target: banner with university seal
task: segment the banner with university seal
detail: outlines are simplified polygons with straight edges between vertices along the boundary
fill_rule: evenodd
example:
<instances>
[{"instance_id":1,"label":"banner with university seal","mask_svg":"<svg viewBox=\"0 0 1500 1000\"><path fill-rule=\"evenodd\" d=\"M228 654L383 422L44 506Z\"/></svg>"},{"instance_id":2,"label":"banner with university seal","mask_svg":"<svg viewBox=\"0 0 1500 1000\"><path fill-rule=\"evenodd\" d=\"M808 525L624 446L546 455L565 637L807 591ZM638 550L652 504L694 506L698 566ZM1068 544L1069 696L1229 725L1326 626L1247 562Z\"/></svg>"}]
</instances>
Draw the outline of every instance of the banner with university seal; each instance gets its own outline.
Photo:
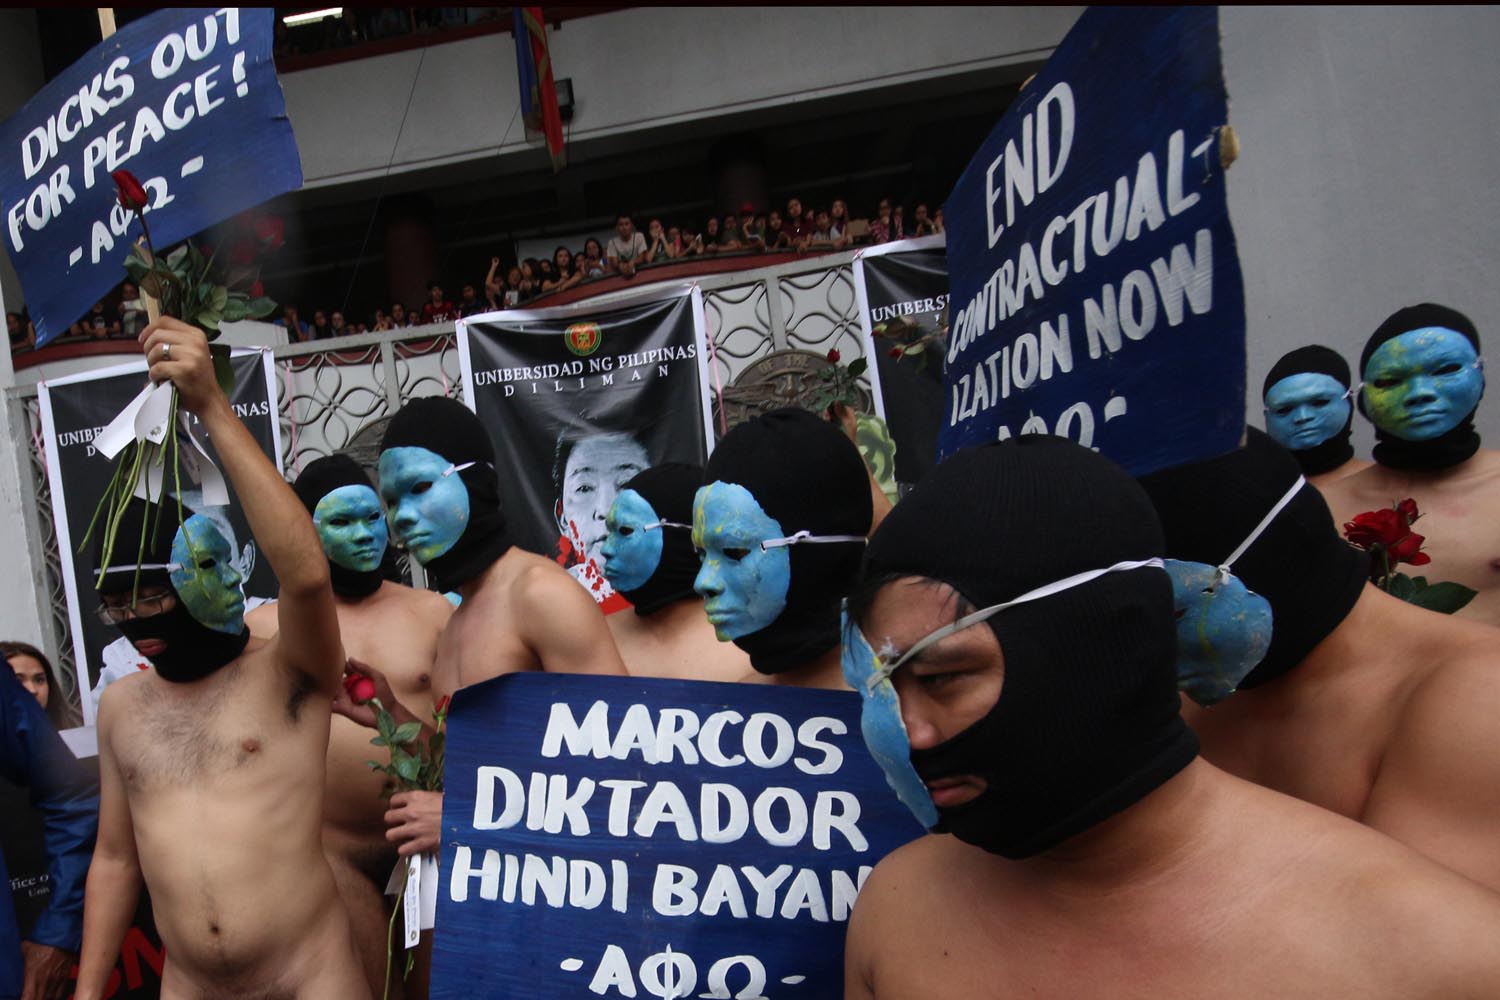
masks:
<instances>
[{"instance_id":1,"label":"banner with university seal","mask_svg":"<svg viewBox=\"0 0 1500 1000\"><path fill-rule=\"evenodd\" d=\"M902 490L911 488L935 465L939 433L943 422L943 363L948 327L948 266L945 235L939 234L872 246L859 252L852 263L856 296L867 353L878 376L886 424L895 446L893 478Z\"/></svg>"},{"instance_id":2,"label":"banner with university seal","mask_svg":"<svg viewBox=\"0 0 1500 1000\"><path fill-rule=\"evenodd\" d=\"M705 463L711 440L704 372L704 336L701 297L695 286L644 289L640 294L602 304L592 301L549 309L500 311L459 320L458 335L466 400L488 430L495 447L502 507L514 540L524 548L554 557L586 586L607 612L624 605L602 575L599 552L606 534L603 520L622 484L644 469L667 462Z\"/></svg>"},{"instance_id":3,"label":"banner with university seal","mask_svg":"<svg viewBox=\"0 0 1500 1000\"><path fill-rule=\"evenodd\" d=\"M144 360L41 382L38 389L54 521L71 628L76 675L84 725L91 733L99 698L107 685L146 664L118 629L97 619L93 540L79 553L100 499L114 471L114 464L92 447L95 436L139 393L146 381ZM237 348L231 356L235 386L229 402L273 463L280 470L280 428L276 405L275 371L270 351ZM231 485L229 505L206 507L187 471L181 472L183 506L213 518L235 554L234 563L244 581L247 611L276 596L278 586L270 566L257 557L257 547ZM209 441L208 454L217 466L217 456Z\"/></svg>"}]
</instances>

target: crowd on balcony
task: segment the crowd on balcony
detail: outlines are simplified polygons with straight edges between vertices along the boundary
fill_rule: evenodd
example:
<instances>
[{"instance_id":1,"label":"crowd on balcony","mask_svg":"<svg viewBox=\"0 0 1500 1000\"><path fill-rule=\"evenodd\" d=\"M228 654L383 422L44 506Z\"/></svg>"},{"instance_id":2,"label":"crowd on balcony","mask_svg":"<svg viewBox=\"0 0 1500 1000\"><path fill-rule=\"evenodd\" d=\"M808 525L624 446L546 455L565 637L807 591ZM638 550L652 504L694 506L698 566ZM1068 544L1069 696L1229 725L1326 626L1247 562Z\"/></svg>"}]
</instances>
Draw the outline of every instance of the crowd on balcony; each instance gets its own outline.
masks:
<instances>
[{"instance_id":1,"label":"crowd on balcony","mask_svg":"<svg viewBox=\"0 0 1500 1000\"><path fill-rule=\"evenodd\" d=\"M461 283L457 299L451 298L440 281L430 281L425 302L410 304L395 302L362 309L304 308L284 299L276 324L286 327L290 341L314 340L454 321L460 317L507 308L609 277L633 278L639 271L672 262L769 253L818 254L945 232L942 207L931 210L926 202L915 203L908 218L904 206L881 197L871 218L851 218L845 199L833 199L826 208L805 206L800 198L792 197L783 210L760 211L751 203L742 204L739 212L695 221L649 217L643 231L628 212L617 215L614 235L605 244L590 236L577 248L558 246L550 259L527 258L509 262L494 256L483 279ZM129 280L56 339L63 344L115 338L133 340L148 321L137 289ZM33 348L36 334L26 313L6 314L12 352Z\"/></svg>"}]
</instances>

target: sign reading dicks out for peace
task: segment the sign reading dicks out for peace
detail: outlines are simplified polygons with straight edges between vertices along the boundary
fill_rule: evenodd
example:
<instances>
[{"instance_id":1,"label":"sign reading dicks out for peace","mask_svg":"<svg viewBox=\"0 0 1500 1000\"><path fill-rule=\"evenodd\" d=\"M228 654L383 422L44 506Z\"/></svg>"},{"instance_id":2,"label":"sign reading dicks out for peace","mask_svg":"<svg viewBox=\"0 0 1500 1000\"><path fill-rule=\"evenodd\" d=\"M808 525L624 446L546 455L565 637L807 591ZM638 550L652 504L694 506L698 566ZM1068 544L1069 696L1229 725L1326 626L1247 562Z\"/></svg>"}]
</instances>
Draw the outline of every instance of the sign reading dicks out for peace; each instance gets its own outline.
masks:
<instances>
[{"instance_id":1,"label":"sign reading dicks out for peace","mask_svg":"<svg viewBox=\"0 0 1500 1000\"><path fill-rule=\"evenodd\" d=\"M1083 14L1040 73L1023 90L965 170L947 203L952 322L948 341L941 453L1022 433L1054 433L1090 445L1136 474L1235 449L1243 432L1245 353L1244 294L1228 211L1219 139L1227 118L1216 7L1148 9L1094 7Z\"/></svg>"},{"instance_id":2,"label":"sign reading dicks out for peace","mask_svg":"<svg viewBox=\"0 0 1500 1000\"><path fill-rule=\"evenodd\" d=\"M458 691L449 718L440 878L431 994L435 1000L578 997L754 997L766 1000L819 1000L842 995L843 941L856 893L880 857L924 832L891 791L860 738L859 699L854 693L656 679L512 674Z\"/></svg>"},{"instance_id":3,"label":"sign reading dicks out for peace","mask_svg":"<svg viewBox=\"0 0 1500 1000\"><path fill-rule=\"evenodd\" d=\"M150 201L146 211L158 251L239 212L302 184L301 165L272 59L273 9L230 8L163 10L126 25L57 77L0 127L0 206L3 210L6 249L20 277L39 344L49 341L124 279L123 261L141 230L133 215L118 206L111 171L127 169L141 181Z\"/></svg>"}]
</instances>

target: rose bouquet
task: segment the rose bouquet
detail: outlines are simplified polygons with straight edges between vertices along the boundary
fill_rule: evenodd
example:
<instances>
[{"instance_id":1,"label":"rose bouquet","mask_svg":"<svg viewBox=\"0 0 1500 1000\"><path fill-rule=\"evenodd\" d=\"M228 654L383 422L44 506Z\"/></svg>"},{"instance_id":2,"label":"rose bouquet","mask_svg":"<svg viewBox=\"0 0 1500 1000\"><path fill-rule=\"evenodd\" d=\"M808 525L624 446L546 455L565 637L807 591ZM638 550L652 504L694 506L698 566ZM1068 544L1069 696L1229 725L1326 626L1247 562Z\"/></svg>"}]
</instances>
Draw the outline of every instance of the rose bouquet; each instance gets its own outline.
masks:
<instances>
[{"instance_id":1,"label":"rose bouquet","mask_svg":"<svg viewBox=\"0 0 1500 1000\"><path fill-rule=\"evenodd\" d=\"M1468 604L1475 597L1475 591L1460 584L1448 581L1429 583L1425 576L1413 577L1399 571L1399 565L1423 566L1431 563L1431 557L1422 550L1426 537L1414 532L1411 527L1422 516L1415 501L1408 497L1386 508L1360 513L1344 525L1344 536L1352 544L1368 554L1370 561L1370 580L1381 589L1409 603L1438 612L1452 614Z\"/></svg>"},{"instance_id":2,"label":"rose bouquet","mask_svg":"<svg viewBox=\"0 0 1500 1000\"><path fill-rule=\"evenodd\" d=\"M185 413L179 410L176 390L168 383L146 388L96 437L95 446L107 458L115 460L115 471L85 531L79 551L85 551L96 529L103 532L102 572L114 553L121 516L134 495L157 503L159 518L169 452L175 493L180 499L182 466L203 486L206 503L212 497L227 503L227 491ZM218 338L222 322L265 317L276 305L261 294L253 255L236 246L235 256L244 260L221 280L214 268L214 255L206 256L188 240L162 257L154 249L146 216L148 196L140 182L126 170L112 172L119 205L141 223L142 236L124 262L126 272L139 289L151 322L166 314L201 327L211 342ZM229 395L232 391L233 376L228 345L210 343L219 386ZM254 239L262 249L276 249L283 241L279 222L264 219L256 224ZM189 449L185 451L179 446L179 427L188 435ZM145 535L135 544L143 551ZM184 511L177 500L179 522Z\"/></svg>"}]
</instances>

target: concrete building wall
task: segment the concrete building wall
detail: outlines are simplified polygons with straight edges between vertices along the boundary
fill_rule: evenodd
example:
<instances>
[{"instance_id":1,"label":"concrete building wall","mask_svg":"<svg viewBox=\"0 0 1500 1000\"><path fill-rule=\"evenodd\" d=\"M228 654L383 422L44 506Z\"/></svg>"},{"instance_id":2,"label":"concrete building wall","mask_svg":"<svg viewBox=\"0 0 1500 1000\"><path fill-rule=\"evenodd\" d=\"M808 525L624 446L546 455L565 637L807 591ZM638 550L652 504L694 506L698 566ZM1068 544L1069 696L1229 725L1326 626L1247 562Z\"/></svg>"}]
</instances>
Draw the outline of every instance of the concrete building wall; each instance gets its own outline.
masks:
<instances>
[{"instance_id":1,"label":"concrete building wall","mask_svg":"<svg viewBox=\"0 0 1500 1000\"><path fill-rule=\"evenodd\" d=\"M0 639L18 639L49 648L43 637L37 594L42 591L43 567L32 559L20 506L34 501L23 488L23 464L29 461L26 427L13 420L14 411L7 401L0 397L0 554L4 554L5 572L0 573ZM19 109L42 85L42 70L35 16L31 9L0 8L0 107L0 121ZM0 251L0 303L6 311L19 309L20 285L8 257ZM0 355L0 396L15 382L8 350Z\"/></svg>"},{"instance_id":2,"label":"concrete building wall","mask_svg":"<svg viewBox=\"0 0 1500 1000\"><path fill-rule=\"evenodd\" d=\"M569 21L549 33L556 76L572 78L576 109L568 136L574 142L689 123L709 118L933 77L1043 59L1077 17L1080 8L819 8L702 7L698 8L640 8ZM519 119L514 44L510 34L494 35L287 74L282 83L309 187L379 175L389 165L394 172L531 149Z\"/></svg>"},{"instance_id":3,"label":"concrete building wall","mask_svg":"<svg viewBox=\"0 0 1500 1000\"><path fill-rule=\"evenodd\" d=\"M1275 360L1293 347L1318 342L1337 348L1355 367L1367 336L1397 307L1431 300L1456 307L1472 318L1494 354L1500 345L1500 189L1494 178L1500 150L1493 99L1500 90L1500 15L1491 7L1224 7L1222 27L1231 119L1242 141L1242 156L1229 172L1229 199L1244 274L1248 323L1250 419L1262 425L1260 382ZM1500 394L1493 389L1479 408L1478 425L1488 447L1500 447ZM1374 440L1368 424L1356 415L1356 445L1364 455ZM1490 366L1490 380L1500 379L1500 367Z\"/></svg>"}]
</instances>

